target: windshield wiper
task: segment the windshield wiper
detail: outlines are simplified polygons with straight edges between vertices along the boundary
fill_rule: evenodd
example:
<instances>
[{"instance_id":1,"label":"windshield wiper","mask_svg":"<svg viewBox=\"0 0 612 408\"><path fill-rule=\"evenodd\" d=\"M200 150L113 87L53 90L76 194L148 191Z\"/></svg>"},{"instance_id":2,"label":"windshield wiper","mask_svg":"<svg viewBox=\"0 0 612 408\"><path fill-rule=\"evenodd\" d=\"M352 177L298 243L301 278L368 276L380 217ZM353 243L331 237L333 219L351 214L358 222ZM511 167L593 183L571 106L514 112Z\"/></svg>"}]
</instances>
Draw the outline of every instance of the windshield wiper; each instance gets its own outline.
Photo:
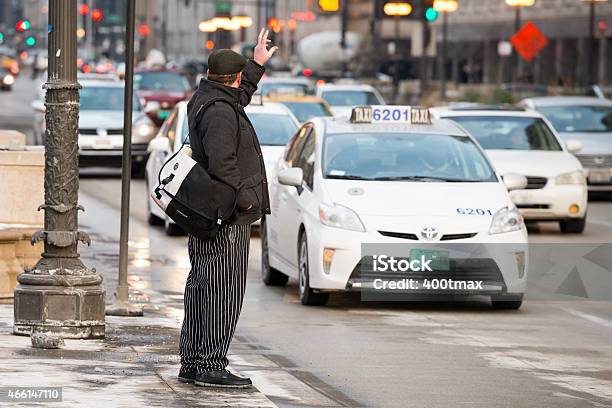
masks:
<instances>
[{"instance_id":1,"label":"windshield wiper","mask_svg":"<svg viewBox=\"0 0 612 408\"><path fill-rule=\"evenodd\" d=\"M431 181L454 182L479 182L480 180L459 179L430 176L391 176L387 177L383 177L372 179L378 181L415 181L426 182Z\"/></svg>"},{"instance_id":2,"label":"windshield wiper","mask_svg":"<svg viewBox=\"0 0 612 408\"><path fill-rule=\"evenodd\" d=\"M373 179L361 177L362 176L348 175L329 175L324 176L328 179L332 179L347 180L373 180Z\"/></svg>"}]
</instances>

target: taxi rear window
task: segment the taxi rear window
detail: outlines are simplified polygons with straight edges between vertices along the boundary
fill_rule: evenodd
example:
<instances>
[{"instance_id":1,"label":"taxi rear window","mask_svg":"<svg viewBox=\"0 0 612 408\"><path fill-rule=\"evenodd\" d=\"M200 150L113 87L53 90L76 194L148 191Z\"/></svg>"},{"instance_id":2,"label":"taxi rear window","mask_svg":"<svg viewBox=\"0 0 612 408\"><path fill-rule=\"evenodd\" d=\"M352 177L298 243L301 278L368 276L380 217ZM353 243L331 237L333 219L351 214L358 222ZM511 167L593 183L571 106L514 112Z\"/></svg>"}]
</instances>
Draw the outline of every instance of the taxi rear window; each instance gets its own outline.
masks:
<instances>
[{"instance_id":1,"label":"taxi rear window","mask_svg":"<svg viewBox=\"0 0 612 408\"><path fill-rule=\"evenodd\" d=\"M336 179L395 181L410 180L428 182L496 182L497 178L492 168L482 152L469 137L405 133L349 133L349 134L328 134L324 140L322 163L324 178Z\"/></svg>"}]
</instances>

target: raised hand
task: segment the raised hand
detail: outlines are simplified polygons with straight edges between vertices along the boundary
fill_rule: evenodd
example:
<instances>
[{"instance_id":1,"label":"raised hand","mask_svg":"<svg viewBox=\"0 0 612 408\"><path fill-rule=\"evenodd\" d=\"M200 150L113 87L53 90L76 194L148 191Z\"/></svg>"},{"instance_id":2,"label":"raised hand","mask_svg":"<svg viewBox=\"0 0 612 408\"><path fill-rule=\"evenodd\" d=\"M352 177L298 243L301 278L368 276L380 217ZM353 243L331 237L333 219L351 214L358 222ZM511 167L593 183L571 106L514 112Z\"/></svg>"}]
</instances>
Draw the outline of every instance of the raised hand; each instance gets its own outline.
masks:
<instances>
[{"instance_id":1,"label":"raised hand","mask_svg":"<svg viewBox=\"0 0 612 408\"><path fill-rule=\"evenodd\" d=\"M254 61L261 65L265 65L268 61L278 49L277 45L273 47L268 50L268 44L271 40L268 39L269 31L262 28L258 36L258 42L254 50Z\"/></svg>"}]
</instances>

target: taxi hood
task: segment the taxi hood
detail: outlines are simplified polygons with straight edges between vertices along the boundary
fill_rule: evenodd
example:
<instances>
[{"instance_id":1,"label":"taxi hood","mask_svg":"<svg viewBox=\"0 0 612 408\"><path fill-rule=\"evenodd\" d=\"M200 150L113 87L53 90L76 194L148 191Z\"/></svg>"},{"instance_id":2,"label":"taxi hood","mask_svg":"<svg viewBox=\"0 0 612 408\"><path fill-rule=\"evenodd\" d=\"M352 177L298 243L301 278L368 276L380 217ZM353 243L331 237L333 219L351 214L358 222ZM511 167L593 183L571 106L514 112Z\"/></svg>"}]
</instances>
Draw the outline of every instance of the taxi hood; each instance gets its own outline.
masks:
<instances>
[{"instance_id":1,"label":"taxi hood","mask_svg":"<svg viewBox=\"0 0 612 408\"><path fill-rule=\"evenodd\" d=\"M549 177L555 177L560 174L569 172L581 169L581 165L577 158L566 151L536 151L514 150L486 150L485 153L490 159L497 172L502 175L506 173L514 173L526 176Z\"/></svg>"},{"instance_id":2,"label":"taxi hood","mask_svg":"<svg viewBox=\"0 0 612 408\"><path fill-rule=\"evenodd\" d=\"M325 179L325 186L334 203L345 206L355 211L361 216L407 217L405 216L467 217L459 214L461 209L469 208L474 209L481 209L493 213L512 204L503 183L493 182L467 183L380 181L357 182L349 180L341 180Z\"/></svg>"}]
</instances>

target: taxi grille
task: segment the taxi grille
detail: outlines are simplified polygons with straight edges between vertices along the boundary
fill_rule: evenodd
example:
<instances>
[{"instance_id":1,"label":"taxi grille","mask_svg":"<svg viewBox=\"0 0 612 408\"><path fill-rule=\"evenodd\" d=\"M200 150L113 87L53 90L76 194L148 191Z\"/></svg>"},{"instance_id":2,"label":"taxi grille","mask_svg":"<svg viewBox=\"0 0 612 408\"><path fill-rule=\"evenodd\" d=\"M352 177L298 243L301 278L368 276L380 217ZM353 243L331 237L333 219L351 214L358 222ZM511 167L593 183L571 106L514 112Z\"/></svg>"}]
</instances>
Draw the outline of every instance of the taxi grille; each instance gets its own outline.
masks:
<instances>
[{"instance_id":1,"label":"taxi grille","mask_svg":"<svg viewBox=\"0 0 612 408\"><path fill-rule=\"evenodd\" d=\"M547 183L548 179L543 177L534 177L528 176L527 179L527 184L526 189L541 189L545 187Z\"/></svg>"},{"instance_id":2,"label":"taxi grille","mask_svg":"<svg viewBox=\"0 0 612 408\"><path fill-rule=\"evenodd\" d=\"M575 157L577 157L584 167L589 168L607 168L612 167L612 155L579 155Z\"/></svg>"},{"instance_id":3,"label":"taxi grille","mask_svg":"<svg viewBox=\"0 0 612 408\"><path fill-rule=\"evenodd\" d=\"M379 231L380 234L384 236L395 238L413 240L418 240L418 238L416 234L407 233L391 232L383 231Z\"/></svg>"},{"instance_id":4,"label":"taxi grille","mask_svg":"<svg viewBox=\"0 0 612 408\"><path fill-rule=\"evenodd\" d=\"M98 135L97 129L95 128L82 128L78 130L81 135ZM107 134L110 135L123 135L123 129L106 129Z\"/></svg>"},{"instance_id":5,"label":"taxi grille","mask_svg":"<svg viewBox=\"0 0 612 408\"><path fill-rule=\"evenodd\" d=\"M380 234L384 236L395 238L411 240L420 240L416 234L408 233L393 232L383 231L379 231ZM447 234L442 236L440 240L443 241L449 241L454 240L467 239L472 238L478 234L476 233L462 233L460 234Z\"/></svg>"},{"instance_id":6,"label":"taxi grille","mask_svg":"<svg viewBox=\"0 0 612 408\"><path fill-rule=\"evenodd\" d=\"M428 279L451 279L457 281L479 280L488 285L500 285L505 286L503 276L496 262L492 258L449 259L450 266L449 271L436 271L428 272L414 271L398 272L388 271L382 272L373 270L373 266L372 257L364 257L354 269L349 280L353 282L358 281L363 281L370 282L376 279L390 280L405 279L413 279L417 280ZM398 259L409 259L407 258L395 258Z\"/></svg>"}]
</instances>

